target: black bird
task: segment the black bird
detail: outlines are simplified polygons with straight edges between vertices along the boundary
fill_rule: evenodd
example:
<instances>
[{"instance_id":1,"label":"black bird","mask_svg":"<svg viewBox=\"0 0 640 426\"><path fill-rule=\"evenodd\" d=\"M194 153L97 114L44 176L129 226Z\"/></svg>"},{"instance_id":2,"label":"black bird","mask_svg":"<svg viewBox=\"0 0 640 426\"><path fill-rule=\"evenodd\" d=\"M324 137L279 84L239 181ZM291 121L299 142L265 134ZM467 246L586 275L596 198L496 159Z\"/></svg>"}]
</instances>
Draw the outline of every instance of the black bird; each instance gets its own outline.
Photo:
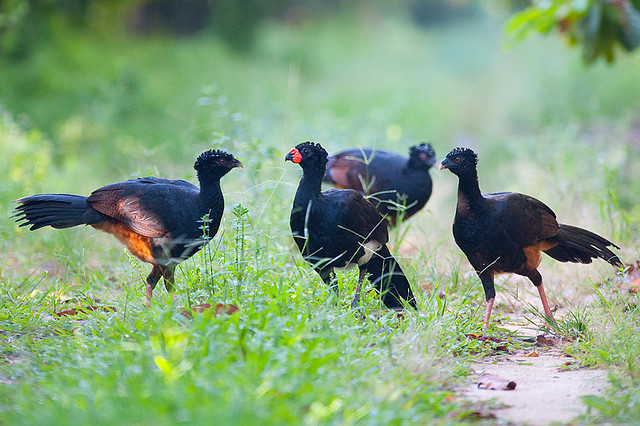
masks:
<instances>
[{"instance_id":1,"label":"black bird","mask_svg":"<svg viewBox=\"0 0 640 426\"><path fill-rule=\"evenodd\" d=\"M298 145L286 155L285 160L300 164L303 170L303 175L296 192L290 218L290 225L294 239L304 258L319 274L325 283L335 290L332 284L333 269L357 264L360 270L358 287L352 303L352 308L358 304L361 285L366 273L370 273L370 280L381 295L383 303L389 308L403 308L403 300L409 303L413 308L417 308L416 302L408 281L399 265L388 250L388 231L383 218L373 205L369 202L357 191L332 189L321 191L321 186L327 162L327 152L318 144L306 142Z\"/></svg>"},{"instance_id":2,"label":"black bird","mask_svg":"<svg viewBox=\"0 0 640 426\"><path fill-rule=\"evenodd\" d=\"M183 180L171 180L153 177L145 177L105 186L93 191L89 197L65 194L43 194L18 198L14 216L21 226L29 226L31 231L47 226L59 229L89 224L94 228L114 235L137 258L154 266L146 280L146 294L149 300L157 283L162 275L168 292L172 290L174 271L177 264L193 255L215 235L219 227L224 208L224 201L219 180L235 167L242 167L242 163L230 154L217 150L209 150L199 155L194 165L201 188ZM204 217L208 218L208 226L203 226Z\"/></svg>"},{"instance_id":3,"label":"black bird","mask_svg":"<svg viewBox=\"0 0 640 426\"><path fill-rule=\"evenodd\" d=\"M346 150L329 156L327 168L324 181L331 184L340 189L353 189L366 196L379 212L389 220L391 225L395 226L398 219L408 219L424 207L432 193L432 180L429 174L430 168L437 162L432 145L423 143L409 148L409 157L388 151L367 148Z\"/></svg>"},{"instance_id":4,"label":"black bird","mask_svg":"<svg viewBox=\"0 0 640 426\"><path fill-rule=\"evenodd\" d=\"M501 273L514 273L529 278L537 289L547 318L554 320L546 298L541 275L537 269L541 261L541 251L560 262L591 263L594 258L601 258L614 266L622 266L620 259L608 247L620 248L601 236L587 230L557 222L555 213L547 206L538 200L524 194L507 192L486 194L481 194L478 181L477 168L478 157L472 150L464 148L454 148L440 164L439 169L448 169L459 178L456 212L453 227L453 234L456 242L478 274L483 285L487 303L484 327L488 326L495 295L494 276Z\"/></svg>"}]
</instances>

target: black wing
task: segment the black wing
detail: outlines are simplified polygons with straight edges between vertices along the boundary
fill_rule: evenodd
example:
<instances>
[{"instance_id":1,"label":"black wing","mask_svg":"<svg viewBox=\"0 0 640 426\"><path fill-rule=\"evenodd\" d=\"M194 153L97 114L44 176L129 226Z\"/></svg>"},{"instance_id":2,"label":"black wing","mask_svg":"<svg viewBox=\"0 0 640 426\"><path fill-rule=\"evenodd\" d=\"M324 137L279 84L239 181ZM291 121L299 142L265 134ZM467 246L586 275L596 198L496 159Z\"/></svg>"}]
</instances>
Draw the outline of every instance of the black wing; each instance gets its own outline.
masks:
<instances>
[{"instance_id":1,"label":"black wing","mask_svg":"<svg viewBox=\"0 0 640 426\"><path fill-rule=\"evenodd\" d=\"M148 237L174 237L191 234L197 231L198 210L197 199L200 190L194 185L185 181L146 177L106 186L98 189L89 196L88 201L91 206L101 213L123 222L135 232Z\"/></svg>"},{"instance_id":2,"label":"black wing","mask_svg":"<svg viewBox=\"0 0 640 426\"><path fill-rule=\"evenodd\" d=\"M331 182L339 189L352 189L369 195L390 189L389 177L394 175L400 167L406 163L407 158L397 154L381 150L374 150L370 148L343 151L330 157L328 162L325 180Z\"/></svg>"},{"instance_id":3,"label":"black wing","mask_svg":"<svg viewBox=\"0 0 640 426\"><path fill-rule=\"evenodd\" d=\"M329 196L332 193L338 194L342 197L340 213L338 218L339 228L347 233L357 236L360 242L366 242L372 240L385 244L388 242L388 231L386 222L376 208L358 192L346 190L327 190L322 193Z\"/></svg>"},{"instance_id":4,"label":"black wing","mask_svg":"<svg viewBox=\"0 0 640 426\"><path fill-rule=\"evenodd\" d=\"M546 205L540 201L532 197L518 193L497 193L493 194L484 194L485 198L496 208L496 218L510 238L522 247L530 246L557 235L559 231L558 223L554 212Z\"/></svg>"}]
</instances>

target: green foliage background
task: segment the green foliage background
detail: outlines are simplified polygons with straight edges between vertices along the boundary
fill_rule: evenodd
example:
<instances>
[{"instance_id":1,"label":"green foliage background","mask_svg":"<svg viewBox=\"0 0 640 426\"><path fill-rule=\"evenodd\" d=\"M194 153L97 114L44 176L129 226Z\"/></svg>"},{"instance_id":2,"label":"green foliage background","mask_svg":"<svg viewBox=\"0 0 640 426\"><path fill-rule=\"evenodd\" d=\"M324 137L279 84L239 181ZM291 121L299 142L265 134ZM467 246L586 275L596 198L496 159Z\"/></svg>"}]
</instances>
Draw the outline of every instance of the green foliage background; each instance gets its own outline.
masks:
<instances>
[{"instance_id":1,"label":"green foliage background","mask_svg":"<svg viewBox=\"0 0 640 426\"><path fill-rule=\"evenodd\" d=\"M600 58L610 62L614 61L615 53L619 47L628 52L635 50L640 44L640 0L619 0L615 1L601 0L554 0L552 1L533 1L531 5L524 10L515 14L506 27L507 32L515 39L521 39L529 33L535 31L546 33L557 31L565 38L570 45L580 45L583 50L583 57L586 63L591 63Z\"/></svg>"},{"instance_id":2,"label":"green foliage background","mask_svg":"<svg viewBox=\"0 0 640 426\"><path fill-rule=\"evenodd\" d=\"M636 260L640 217L640 86L636 83L640 62L636 55L622 56L612 65L597 63L586 69L579 55L552 38L531 37L512 49L504 49L502 9L485 12L475 3L443 4L447 24L416 24L414 8L350 3L284 20L276 13L250 27L252 42L239 48L213 27L189 35L157 30L142 35L127 29L126 12L135 2L87 2L79 17L54 1L2 3L0 73L0 229L0 418L7 424L130 423L296 423L397 423L471 420L475 407L455 395L474 357L494 352L493 344L468 338L479 331L482 287L451 240L450 227L455 205L455 177L433 171L434 194L427 209L392 234L393 245L420 298L420 312L401 319L382 310L373 293L367 293L360 313L346 309L356 278L353 272L340 274L341 297L335 300L292 247L288 226L290 203L301 172L283 161L284 154L300 140L317 140L331 151L354 146L377 146L404 153L413 142L432 141L440 158L456 145L472 146L480 155L480 182L485 191L512 190L531 194L551 205L562 221L587 227L620 243L624 260ZM101 185L145 175L194 180L193 161L200 152L211 147L228 149L244 161L244 172L234 171L223 180L227 209L221 229L209 248L180 267L175 300L158 288L156 304L145 310L142 287L148 268L130 257L112 238L86 229L26 231L11 221L12 199L38 192L88 193ZM639 332L637 296L619 293L607 265L567 266L544 261L550 297L563 305L589 299L588 327L569 349L583 364L609 367L613 385L605 396L588 399L586 421L638 422L639 347L627 343ZM202 303L236 303L241 311L232 316L184 318L178 311ZM117 311L96 311L65 319L54 315L62 309L94 305L114 307ZM506 295L532 289L509 276L497 289ZM494 327L489 333L509 340L509 350L523 348L523 342ZM502 318L510 316L507 304L497 306Z\"/></svg>"}]
</instances>

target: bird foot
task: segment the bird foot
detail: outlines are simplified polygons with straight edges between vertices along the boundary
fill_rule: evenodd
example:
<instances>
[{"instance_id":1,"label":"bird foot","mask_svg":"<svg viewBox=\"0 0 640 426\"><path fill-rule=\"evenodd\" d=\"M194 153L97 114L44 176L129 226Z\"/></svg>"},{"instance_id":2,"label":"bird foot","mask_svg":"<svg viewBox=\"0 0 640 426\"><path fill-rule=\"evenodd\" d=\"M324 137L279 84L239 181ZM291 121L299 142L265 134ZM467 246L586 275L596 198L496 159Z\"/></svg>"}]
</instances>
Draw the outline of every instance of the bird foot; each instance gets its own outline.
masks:
<instances>
[{"instance_id":1,"label":"bird foot","mask_svg":"<svg viewBox=\"0 0 640 426\"><path fill-rule=\"evenodd\" d=\"M351 303L351 309L355 309L358 307L360 299L360 293L358 290L355 294L353 299Z\"/></svg>"},{"instance_id":2,"label":"bird foot","mask_svg":"<svg viewBox=\"0 0 640 426\"><path fill-rule=\"evenodd\" d=\"M146 286L145 291L146 289L146 299L145 304L148 309L151 305L151 303L153 296L153 289L147 282Z\"/></svg>"},{"instance_id":3,"label":"bird foot","mask_svg":"<svg viewBox=\"0 0 640 426\"><path fill-rule=\"evenodd\" d=\"M492 311L493 303L494 305L495 298L491 298L491 299L487 301L487 303L484 320L483 327L481 327L485 330L489 328L489 323Z\"/></svg>"}]
</instances>

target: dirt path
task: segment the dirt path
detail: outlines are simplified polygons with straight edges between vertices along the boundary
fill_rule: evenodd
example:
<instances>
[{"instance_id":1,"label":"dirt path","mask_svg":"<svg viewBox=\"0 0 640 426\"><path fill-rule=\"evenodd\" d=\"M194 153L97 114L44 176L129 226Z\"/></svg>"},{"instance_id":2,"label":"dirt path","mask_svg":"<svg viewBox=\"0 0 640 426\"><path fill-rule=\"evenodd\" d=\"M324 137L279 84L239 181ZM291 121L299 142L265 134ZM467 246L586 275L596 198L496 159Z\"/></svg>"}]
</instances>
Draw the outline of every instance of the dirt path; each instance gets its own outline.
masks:
<instances>
[{"instance_id":1,"label":"dirt path","mask_svg":"<svg viewBox=\"0 0 640 426\"><path fill-rule=\"evenodd\" d=\"M572 371L559 369L572 358L564 356L562 352L556 349L549 350L535 350L539 357L524 357L526 353L503 356L485 360L473 366L477 377L483 374L495 374L511 381L515 381L517 385L515 389L510 391L503 391L479 389L476 380L463 391L464 396L474 401L485 401L495 398L498 408L489 411L499 419L517 424L546 425L554 422L567 423L586 410L580 397L586 395L598 395L603 393L607 386L607 372L603 370L581 369Z\"/></svg>"},{"instance_id":2,"label":"dirt path","mask_svg":"<svg viewBox=\"0 0 640 426\"><path fill-rule=\"evenodd\" d=\"M553 423L567 424L579 415L584 413L586 409L580 397L587 395L600 395L608 388L607 371L603 369L567 369L567 364L573 363L573 358L565 354L561 347L544 345L512 354L498 355L481 360L473 365L474 374L470 384L460 392L471 401L486 401L494 399L496 403L488 413L503 421L519 425L545 425ZM494 374L510 381L516 382L516 388L512 390L490 390L478 388L478 377L484 374ZM511 324L503 325L520 335L525 334L535 338L538 331L526 326L527 322L519 315L513 315ZM529 356L533 351L537 356Z\"/></svg>"}]
</instances>

